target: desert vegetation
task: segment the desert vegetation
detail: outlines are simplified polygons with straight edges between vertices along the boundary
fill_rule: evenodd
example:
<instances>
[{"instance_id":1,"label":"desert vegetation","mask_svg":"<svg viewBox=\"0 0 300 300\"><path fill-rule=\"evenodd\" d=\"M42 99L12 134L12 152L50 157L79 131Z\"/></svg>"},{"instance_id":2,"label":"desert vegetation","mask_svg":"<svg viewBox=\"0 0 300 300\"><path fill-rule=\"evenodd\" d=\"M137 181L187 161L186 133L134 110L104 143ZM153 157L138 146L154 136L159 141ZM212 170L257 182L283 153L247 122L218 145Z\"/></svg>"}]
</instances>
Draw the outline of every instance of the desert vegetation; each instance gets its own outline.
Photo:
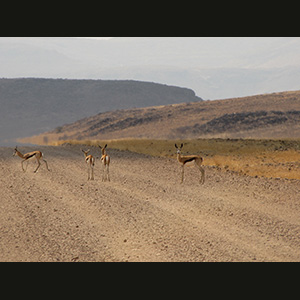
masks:
<instances>
[{"instance_id":1,"label":"desert vegetation","mask_svg":"<svg viewBox=\"0 0 300 300\"><path fill-rule=\"evenodd\" d=\"M222 100L208 101L199 101L167 105L119 110L105 112L58 127L54 130L42 133L38 135L20 139L22 143L42 144L46 145L56 141L78 140L82 142L86 140L97 140L133 138L146 139L164 139L168 140L181 139L206 139L210 138L237 139L298 139L300 135L300 91L285 92Z\"/></svg>"},{"instance_id":2,"label":"desert vegetation","mask_svg":"<svg viewBox=\"0 0 300 300\"><path fill-rule=\"evenodd\" d=\"M256 177L277 178L296 179L300 179L300 139L288 139L282 140L268 139L222 139L218 138L215 139L168 140L148 139L127 139L105 140L92 140L78 141L74 140L54 142L53 145L76 144L84 144L90 146L95 146L100 143L109 145L108 148L134 152L157 157L165 157L171 159L176 159L176 152L174 146L175 143L184 143L184 155L197 154L203 155L204 161L204 166L209 166L229 172L230 171L245 175Z\"/></svg>"}]
</instances>

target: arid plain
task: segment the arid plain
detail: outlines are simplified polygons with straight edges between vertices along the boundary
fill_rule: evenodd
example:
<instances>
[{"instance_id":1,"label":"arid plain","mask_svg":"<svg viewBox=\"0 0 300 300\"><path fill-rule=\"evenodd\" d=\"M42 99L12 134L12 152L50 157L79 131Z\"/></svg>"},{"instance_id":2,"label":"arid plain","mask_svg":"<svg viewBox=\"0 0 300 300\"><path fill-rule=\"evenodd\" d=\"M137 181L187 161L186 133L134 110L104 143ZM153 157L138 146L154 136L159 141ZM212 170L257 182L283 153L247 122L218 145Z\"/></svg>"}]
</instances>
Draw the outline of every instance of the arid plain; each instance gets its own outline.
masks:
<instances>
[{"instance_id":1,"label":"arid plain","mask_svg":"<svg viewBox=\"0 0 300 300\"><path fill-rule=\"evenodd\" d=\"M195 167L186 167L184 184L180 184L180 166L174 158L156 157L124 151L107 149L112 160L110 170L111 182L102 182L100 159L96 160L94 181L87 181L86 168L80 145L55 146L40 147L49 164L50 172L42 165L37 174L33 173L36 166L34 161L29 162L26 174L21 170L21 158L12 157L13 148L0 148L1 194L0 261L107 261L111 262L128 261L197 261L300 261L300 180L274 179L248 176L206 165L206 181L204 185L199 184L199 173ZM91 147L91 153L96 156L100 156L98 147ZM25 153L33 147L20 147Z\"/></svg>"},{"instance_id":2,"label":"arid plain","mask_svg":"<svg viewBox=\"0 0 300 300\"><path fill-rule=\"evenodd\" d=\"M294 91L215 101L204 101L101 113L21 141L45 146L19 147L22 152L41 150L49 163L50 172L42 165L37 174L32 173L36 167L35 161L30 161L26 174L21 170L21 158L12 156L13 148L0 148L1 200L0 261L107 261L111 262L128 261L191 261L195 262L214 261L251 261L300 261L300 143L299 139L300 91ZM108 143L108 153L111 157L110 182L101 182L102 170L100 159L96 159L94 181L88 181L86 166L81 148L90 148L94 157L101 156L97 143ZM175 141L184 144L183 155L201 154L204 160L203 164L206 172L204 185L199 184L200 174L194 166L186 166L184 183L180 184L181 168L176 159Z\"/></svg>"}]
</instances>

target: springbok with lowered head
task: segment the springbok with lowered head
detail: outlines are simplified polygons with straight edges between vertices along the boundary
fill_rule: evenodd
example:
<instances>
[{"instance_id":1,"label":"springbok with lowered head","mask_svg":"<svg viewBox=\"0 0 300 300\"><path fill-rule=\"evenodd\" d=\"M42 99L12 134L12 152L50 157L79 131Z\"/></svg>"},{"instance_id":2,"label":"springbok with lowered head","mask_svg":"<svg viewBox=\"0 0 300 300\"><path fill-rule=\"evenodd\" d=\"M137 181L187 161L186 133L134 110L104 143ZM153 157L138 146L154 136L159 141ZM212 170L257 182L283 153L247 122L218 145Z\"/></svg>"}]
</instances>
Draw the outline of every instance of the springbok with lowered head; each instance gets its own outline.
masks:
<instances>
[{"instance_id":1,"label":"springbok with lowered head","mask_svg":"<svg viewBox=\"0 0 300 300\"><path fill-rule=\"evenodd\" d=\"M49 170L47 162L43 157L43 155L41 151L35 151L23 154L17 149L17 145L14 150L13 156L18 156L23 159L21 163L22 169L25 173L26 172L28 164L28 160L31 158L36 158L38 165L34 172L35 173L37 172L41 164L40 161L41 160L45 163L48 171L50 171L50 168ZM26 168L25 170L23 165L25 161L27 161Z\"/></svg>"},{"instance_id":2,"label":"springbok with lowered head","mask_svg":"<svg viewBox=\"0 0 300 300\"><path fill-rule=\"evenodd\" d=\"M201 174L200 183L203 184L204 184L205 178L205 171L203 167L201 166L203 161L203 159L201 156L197 155L189 155L183 156L181 155L181 151L183 147L183 143L179 148L176 143L175 146L176 150L177 148L177 158L178 162L182 165L182 170L181 183L183 183L184 175L184 165L189 162L193 162L194 161L196 167L200 170Z\"/></svg>"},{"instance_id":3,"label":"springbok with lowered head","mask_svg":"<svg viewBox=\"0 0 300 300\"><path fill-rule=\"evenodd\" d=\"M110 181L109 171L110 157L106 152L107 144L103 147L102 147L99 145L98 145L101 150L101 154L102 154L101 158L101 162L103 166L103 170L102 181L106 181L106 180Z\"/></svg>"}]
</instances>

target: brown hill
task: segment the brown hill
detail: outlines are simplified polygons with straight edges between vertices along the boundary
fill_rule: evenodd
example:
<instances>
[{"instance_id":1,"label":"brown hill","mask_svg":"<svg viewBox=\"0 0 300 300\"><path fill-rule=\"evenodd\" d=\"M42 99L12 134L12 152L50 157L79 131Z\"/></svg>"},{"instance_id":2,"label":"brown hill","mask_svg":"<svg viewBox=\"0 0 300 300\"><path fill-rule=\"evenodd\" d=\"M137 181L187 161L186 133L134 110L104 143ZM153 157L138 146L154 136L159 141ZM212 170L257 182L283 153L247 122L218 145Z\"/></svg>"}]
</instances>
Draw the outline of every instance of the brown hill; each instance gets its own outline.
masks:
<instances>
[{"instance_id":1,"label":"brown hill","mask_svg":"<svg viewBox=\"0 0 300 300\"><path fill-rule=\"evenodd\" d=\"M196 96L194 91L190 89L148 82L144 82L132 80L77 80L55 79L31 78L2 79L0 81L0 145L14 145L14 139L40 134L53 128L85 118L95 114L119 109L123 109L147 107L150 103L157 106L187 102L192 102L201 101L202 99Z\"/></svg>"},{"instance_id":2,"label":"brown hill","mask_svg":"<svg viewBox=\"0 0 300 300\"><path fill-rule=\"evenodd\" d=\"M44 144L59 140L77 139L77 140L100 139L137 138L175 139L188 138L209 138L213 137L232 138L300 138L300 91L285 92L222 100L178 104L155 107L121 110L102 113L83 119L71 124L59 127L51 131L22 141Z\"/></svg>"}]
</instances>

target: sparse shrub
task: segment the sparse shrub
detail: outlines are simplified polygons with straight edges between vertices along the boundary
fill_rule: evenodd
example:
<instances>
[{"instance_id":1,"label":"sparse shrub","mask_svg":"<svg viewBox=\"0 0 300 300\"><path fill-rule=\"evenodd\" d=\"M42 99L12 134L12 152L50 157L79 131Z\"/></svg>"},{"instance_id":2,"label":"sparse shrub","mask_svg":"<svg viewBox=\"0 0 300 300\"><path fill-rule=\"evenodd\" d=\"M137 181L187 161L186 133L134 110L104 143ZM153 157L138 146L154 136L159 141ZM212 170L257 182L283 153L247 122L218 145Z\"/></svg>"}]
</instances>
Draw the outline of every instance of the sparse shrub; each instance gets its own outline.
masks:
<instances>
[{"instance_id":1,"label":"sparse shrub","mask_svg":"<svg viewBox=\"0 0 300 300\"><path fill-rule=\"evenodd\" d=\"M57 127L56 127L54 131L54 133L58 133L56 134L62 133L63 127L61 126Z\"/></svg>"}]
</instances>

